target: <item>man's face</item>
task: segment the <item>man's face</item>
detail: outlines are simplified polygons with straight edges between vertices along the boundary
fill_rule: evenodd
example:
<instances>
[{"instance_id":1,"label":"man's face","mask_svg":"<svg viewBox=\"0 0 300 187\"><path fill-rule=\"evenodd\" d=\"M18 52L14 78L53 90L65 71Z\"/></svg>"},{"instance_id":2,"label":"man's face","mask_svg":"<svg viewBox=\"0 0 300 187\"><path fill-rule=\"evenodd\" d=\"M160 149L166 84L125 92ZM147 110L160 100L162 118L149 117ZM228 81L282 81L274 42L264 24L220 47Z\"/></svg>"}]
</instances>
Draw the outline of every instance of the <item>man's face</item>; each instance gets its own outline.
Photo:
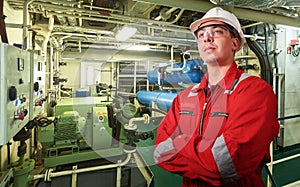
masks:
<instances>
[{"instance_id":1,"label":"man's face","mask_svg":"<svg viewBox=\"0 0 300 187\"><path fill-rule=\"evenodd\" d=\"M239 42L237 38L231 36L229 28L223 22L219 21L208 21L201 25L199 29L195 33L197 38L198 48L201 56L206 63L218 65L227 65L232 63L234 55L234 51L238 49Z\"/></svg>"}]
</instances>

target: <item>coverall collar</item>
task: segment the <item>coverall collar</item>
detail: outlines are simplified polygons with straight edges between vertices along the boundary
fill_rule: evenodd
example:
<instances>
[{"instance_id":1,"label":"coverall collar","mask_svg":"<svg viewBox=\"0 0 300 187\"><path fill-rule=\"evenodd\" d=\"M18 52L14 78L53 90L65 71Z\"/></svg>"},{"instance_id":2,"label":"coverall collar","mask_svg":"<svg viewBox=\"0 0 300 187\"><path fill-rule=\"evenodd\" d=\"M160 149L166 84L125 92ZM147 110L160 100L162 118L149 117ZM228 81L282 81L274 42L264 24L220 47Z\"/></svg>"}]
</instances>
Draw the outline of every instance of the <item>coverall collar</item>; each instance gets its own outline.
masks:
<instances>
[{"instance_id":1,"label":"coverall collar","mask_svg":"<svg viewBox=\"0 0 300 187\"><path fill-rule=\"evenodd\" d=\"M229 68L226 73L223 79L217 83L219 84L215 85L218 86L226 90L230 89L234 81L234 80L238 78L238 71L237 65L234 61ZM191 92L198 92L207 88L208 84L208 73L206 73L203 78L201 82L193 87L191 90Z\"/></svg>"}]
</instances>

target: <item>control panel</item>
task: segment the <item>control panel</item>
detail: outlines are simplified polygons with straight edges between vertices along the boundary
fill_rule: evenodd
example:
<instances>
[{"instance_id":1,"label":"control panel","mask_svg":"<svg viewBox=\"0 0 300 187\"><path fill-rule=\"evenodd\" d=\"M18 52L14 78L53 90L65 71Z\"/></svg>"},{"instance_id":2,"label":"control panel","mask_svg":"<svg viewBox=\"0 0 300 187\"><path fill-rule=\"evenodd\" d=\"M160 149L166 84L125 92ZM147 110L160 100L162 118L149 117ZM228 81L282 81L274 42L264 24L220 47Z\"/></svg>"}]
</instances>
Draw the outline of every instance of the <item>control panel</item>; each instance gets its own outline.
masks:
<instances>
[{"instance_id":1,"label":"control panel","mask_svg":"<svg viewBox=\"0 0 300 187\"><path fill-rule=\"evenodd\" d=\"M32 103L32 109L30 112L30 119L32 119L37 116L37 115L43 111L43 107L46 99L45 98L45 68L46 70L44 59L39 55L31 53L31 81L32 100L31 105Z\"/></svg>"},{"instance_id":2,"label":"control panel","mask_svg":"<svg viewBox=\"0 0 300 187\"><path fill-rule=\"evenodd\" d=\"M5 144L27 124L29 120L29 101L31 89L30 78L30 65L31 57L29 52L13 46L4 43L0 43L0 87L1 91L0 98L0 145Z\"/></svg>"}]
</instances>

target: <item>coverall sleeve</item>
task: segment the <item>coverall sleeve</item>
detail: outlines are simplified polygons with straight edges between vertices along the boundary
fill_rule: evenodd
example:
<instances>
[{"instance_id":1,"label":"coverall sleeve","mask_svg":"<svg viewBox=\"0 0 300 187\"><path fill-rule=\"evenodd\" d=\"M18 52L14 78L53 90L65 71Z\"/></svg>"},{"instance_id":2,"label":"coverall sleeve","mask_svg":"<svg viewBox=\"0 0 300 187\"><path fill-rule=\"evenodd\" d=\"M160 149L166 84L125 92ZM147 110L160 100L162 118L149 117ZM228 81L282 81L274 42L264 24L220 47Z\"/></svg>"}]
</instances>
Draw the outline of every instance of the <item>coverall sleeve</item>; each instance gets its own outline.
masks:
<instances>
[{"instance_id":1,"label":"coverall sleeve","mask_svg":"<svg viewBox=\"0 0 300 187\"><path fill-rule=\"evenodd\" d=\"M169 125L169 118L174 115L165 118L158 130L158 137L156 143L157 147L161 145L160 143L169 141L167 145L172 145L169 150L158 156L161 157L157 159L157 164L161 167L189 178L194 179L199 178L214 185L221 185L223 181L237 180L246 176L260 168L262 163L269 152L269 146L271 142L278 133L279 129L279 125L277 119L277 105L276 98L271 87L265 82L256 77L252 77L246 81L242 81L239 85L234 94L230 95L230 101L228 107L229 116L225 122L222 135L217 138L205 151L199 151L199 144L203 141L201 135L195 135L187 141L186 145L177 150L175 145L184 135L170 138L166 133ZM171 113L178 112L178 103L175 102L177 106L174 106ZM164 159L164 154L168 156ZM174 128L174 124L170 125Z\"/></svg>"}]
</instances>

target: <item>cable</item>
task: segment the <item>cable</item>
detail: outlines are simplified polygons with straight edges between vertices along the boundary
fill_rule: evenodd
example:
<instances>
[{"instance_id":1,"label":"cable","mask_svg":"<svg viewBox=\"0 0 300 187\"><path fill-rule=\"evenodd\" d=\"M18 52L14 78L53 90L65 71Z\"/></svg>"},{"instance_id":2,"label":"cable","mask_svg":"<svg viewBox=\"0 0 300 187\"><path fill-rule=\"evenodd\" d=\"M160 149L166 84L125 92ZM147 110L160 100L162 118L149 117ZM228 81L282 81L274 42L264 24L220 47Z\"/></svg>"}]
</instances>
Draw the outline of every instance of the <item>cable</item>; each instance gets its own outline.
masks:
<instances>
[{"instance_id":1,"label":"cable","mask_svg":"<svg viewBox=\"0 0 300 187\"><path fill-rule=\"evenodd\" d=\"M54 125L55 126L56 126L58 119L59 118L54 118L54 120L51 120L46 117L42 117L40 118L36 118L28 122L26 126L29 129L33 129L33 128L38 126L41 127L45 127L53 123Z\"/></svg>"}]
</instances>

